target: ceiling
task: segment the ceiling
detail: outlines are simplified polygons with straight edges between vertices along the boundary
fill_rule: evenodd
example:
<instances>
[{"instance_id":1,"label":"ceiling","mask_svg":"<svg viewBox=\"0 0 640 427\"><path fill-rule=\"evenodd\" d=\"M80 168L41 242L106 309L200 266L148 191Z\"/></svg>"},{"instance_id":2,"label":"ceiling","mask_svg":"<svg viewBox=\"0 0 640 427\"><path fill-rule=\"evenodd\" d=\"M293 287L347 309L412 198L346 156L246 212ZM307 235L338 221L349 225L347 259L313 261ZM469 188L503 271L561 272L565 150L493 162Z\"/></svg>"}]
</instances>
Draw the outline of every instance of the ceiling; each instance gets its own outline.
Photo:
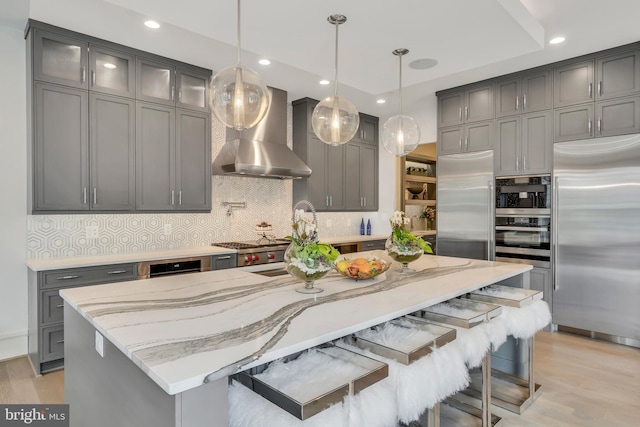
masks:
<instances>
[{"instance_id":1,"label":"ceiling","mask_svg":"<svg viewBox=\"0 0 640 427\"><path fill-rule=\"evenodd\" d=\"M411 50L403 60L403 89L405 111L420 110L421 100L440 90L640 40L637 21L640 14L640 1L635 0L325 0L318 2L295 0L242 0L242 64L259 72L268 85L289 91L289 101L306 96L320 99L333 93L335 29L325 20L330 14L339 13L347 16L347 22L339 28L339 69L340 95L350 97L361 111L380 116L397 113L398 59L391 52L400 46ZM27 2L30 18L215 70L236 64L236 0L5 0L1 7L24 10ZM424 58L435 58L439 63L431 69L417 70L407 67L411 61ZM141 24L150 17L162 24L159 30L150 30ZM556 35L564 35L568 40L560 45L549 45L547 40ZM269 58L273 64L264 67L256 62L261 58ZM332 85L322 86L317 83L322 77L331 80ZM378 97L389 101L382 105L376 104Z\"/></svg>"}]
</instances>

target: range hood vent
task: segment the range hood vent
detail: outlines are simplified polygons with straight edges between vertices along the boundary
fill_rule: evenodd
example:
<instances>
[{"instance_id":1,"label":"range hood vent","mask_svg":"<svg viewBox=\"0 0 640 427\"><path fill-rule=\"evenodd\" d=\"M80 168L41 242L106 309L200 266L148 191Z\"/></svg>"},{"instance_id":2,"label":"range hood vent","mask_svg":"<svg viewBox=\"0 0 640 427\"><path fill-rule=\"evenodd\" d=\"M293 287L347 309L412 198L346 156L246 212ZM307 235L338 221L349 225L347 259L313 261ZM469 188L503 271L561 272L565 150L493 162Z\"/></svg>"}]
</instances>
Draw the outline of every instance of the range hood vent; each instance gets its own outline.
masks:
<instances>
[{"instance_id":1,"label":"range hood vent","mask_svg":"<svg viewBox=\"0 0 640 427\"><path fill-rule=\"evenodd\" d=\"M269 110L264 119L253 128L240 132L230 129L226 129L227 138L225 143L212 165L212 175L233 175L281 179L297 179L309 177L312 170L286 145L287 121L287 95L285 91L273 88L269 88L271 99Z\"/></svg>"}]
</instances>

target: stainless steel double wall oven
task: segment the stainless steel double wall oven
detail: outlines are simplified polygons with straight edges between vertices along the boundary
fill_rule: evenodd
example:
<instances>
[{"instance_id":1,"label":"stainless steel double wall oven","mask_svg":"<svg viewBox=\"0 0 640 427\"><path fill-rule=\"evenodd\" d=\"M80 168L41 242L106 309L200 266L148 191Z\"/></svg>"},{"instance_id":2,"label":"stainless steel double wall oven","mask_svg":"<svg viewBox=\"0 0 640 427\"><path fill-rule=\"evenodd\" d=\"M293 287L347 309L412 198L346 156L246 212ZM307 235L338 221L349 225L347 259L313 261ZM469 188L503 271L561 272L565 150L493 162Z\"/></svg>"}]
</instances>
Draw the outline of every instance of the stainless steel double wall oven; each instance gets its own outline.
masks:
<instances>
[{"instance_id":1,"label":"stainless steel double wall oven","mask_svg":"<svg viewBox=\"0 0 640 427\"><path fill-rule=\"evenodd\" d=\"M495 186L496 196L495 239L495 261L526 263L537 267L551 268L551 175L536 176L497 177Z\"/></svg>"}]
</instances>

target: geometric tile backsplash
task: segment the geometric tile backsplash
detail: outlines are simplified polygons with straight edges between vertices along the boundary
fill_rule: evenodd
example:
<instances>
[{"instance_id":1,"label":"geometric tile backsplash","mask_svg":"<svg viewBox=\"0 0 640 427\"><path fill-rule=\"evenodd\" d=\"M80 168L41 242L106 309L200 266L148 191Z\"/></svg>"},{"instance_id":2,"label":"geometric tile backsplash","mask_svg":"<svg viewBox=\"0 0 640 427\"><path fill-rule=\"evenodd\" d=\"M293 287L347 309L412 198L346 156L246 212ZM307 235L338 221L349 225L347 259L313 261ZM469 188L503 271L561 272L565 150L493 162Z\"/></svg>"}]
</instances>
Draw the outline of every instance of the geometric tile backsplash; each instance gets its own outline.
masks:
<instances>
[{"instance_id":1,"label":"geometric tile backsplash","mask_svg":"<svg viewBox=\"0 0 640 427\"><path fill-rule=\"evenodd\" d=\"M47 258L140 252L167 249L207 246L214 242L252 240L256 238L254 226L264 220L273 225L275 236L282 237L291 233L292 180L284 180L226 176L212 176L212 213L148 214L92 214L70 215L29 215L27 222L27 258ZM358 234L359 223L364 214L359 212L347 213L318 213L320 238ZM225 141L225 127L212 116L212 158L215 158ZM247 209L234 209L231 216L226 215L227 209L220 204L226 201L247 201ZM371 218L375 235L382 231L377 225L387 221L375 213L364 213L365 218ZM87 238L86 226L97 226L98 238ZM289 104L288 141L290 147L292 138L291 117L292 108ZM170 233L165 234L165 225L170 225Z\"/></svg>"}]
</instances>

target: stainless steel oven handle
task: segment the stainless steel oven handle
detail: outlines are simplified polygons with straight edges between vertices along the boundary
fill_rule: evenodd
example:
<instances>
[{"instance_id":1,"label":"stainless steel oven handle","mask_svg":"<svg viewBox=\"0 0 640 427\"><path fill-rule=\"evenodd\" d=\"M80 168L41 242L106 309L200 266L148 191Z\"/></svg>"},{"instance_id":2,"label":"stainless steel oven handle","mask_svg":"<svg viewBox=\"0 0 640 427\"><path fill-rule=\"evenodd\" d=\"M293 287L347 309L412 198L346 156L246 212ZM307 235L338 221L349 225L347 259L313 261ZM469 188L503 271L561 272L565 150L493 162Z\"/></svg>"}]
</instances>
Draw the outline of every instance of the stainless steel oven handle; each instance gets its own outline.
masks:
<instances>
[{"instance_id":1,"label":"stainless steel oven handle","mask_svg":"<svg viewBox=\"0 0 640 427\"><path fill-rule=\"evenodd\" d=\"M555 177L554 181L553 190L552 222L552 257L553 279L553 286L554 292L559 290L558 281L558 213L559 209L558 204L558 196L559 178Z\"/></svg>"},{"instance_id":2,"label":"stainless steel oven handle","mask_svg":"<svg viewBox=\"0 0 640 427\"><path fill-rule=\"evenodd\" d=\"M498 231L510 231L531 232L545 232L549 230L545 227L531 227L505 226L497 226L494 228Z\"/></svg>"}]
</instances>

